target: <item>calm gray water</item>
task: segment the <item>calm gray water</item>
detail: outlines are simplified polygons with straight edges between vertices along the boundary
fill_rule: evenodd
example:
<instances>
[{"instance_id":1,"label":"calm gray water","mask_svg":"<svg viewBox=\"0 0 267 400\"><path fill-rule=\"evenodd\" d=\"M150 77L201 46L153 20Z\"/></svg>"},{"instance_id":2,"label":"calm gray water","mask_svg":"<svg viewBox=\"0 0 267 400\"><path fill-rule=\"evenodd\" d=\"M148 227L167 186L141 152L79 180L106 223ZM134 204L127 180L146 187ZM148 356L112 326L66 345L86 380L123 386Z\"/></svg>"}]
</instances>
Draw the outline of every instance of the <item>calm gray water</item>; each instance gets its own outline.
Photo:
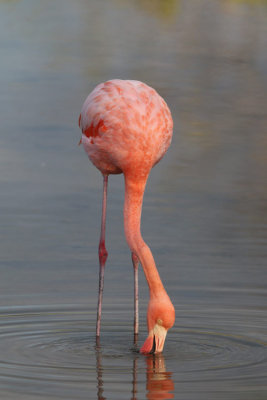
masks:
<instances>
[{"instance_id":1,"label":"calm gray water","mask_svg":"<svg viewBox=\"0 0 267 400\"><path fill-rule=\"evenodd\" d=\"M0 397L7 400L72 399L158 399L205 400L209 399L262 400L267 398L267 133L267 75L267 1L201 0L170 1L68 0L1 0L0 5L0 99L1 103L0 170ZM145 196L142 226L143 236L151 247L160 273L176 309L176 323L168 335L163 355L142 357L133 345L133 276L130 255L123 235L123 176L111 176L109 190L107 240L109 255L106 271L101 344L95 346L95 328L98 263L97 251L101 208L102 176L90 163L79 143L80 135L77 120L84 99L97 83L112 78L139 79L156 88L170 105L175 125L173 143L165 158L152 171ZM140 271L141 325L138 347L146 337L146 307L148 296L146 282Z\"/></svg>"}]
</instances>

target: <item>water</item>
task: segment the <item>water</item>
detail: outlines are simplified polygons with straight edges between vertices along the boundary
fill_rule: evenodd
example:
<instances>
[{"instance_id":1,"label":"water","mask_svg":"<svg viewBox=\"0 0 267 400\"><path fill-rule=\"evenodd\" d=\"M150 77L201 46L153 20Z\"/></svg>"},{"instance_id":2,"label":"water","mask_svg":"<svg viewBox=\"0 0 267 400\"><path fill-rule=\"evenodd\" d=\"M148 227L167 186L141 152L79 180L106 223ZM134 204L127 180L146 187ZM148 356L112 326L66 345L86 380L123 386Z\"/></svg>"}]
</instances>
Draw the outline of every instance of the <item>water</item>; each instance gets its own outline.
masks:
<instances>
[{"instance_id":1,"label":"water","mask_svg":"<svg viewBox=\"0 0 267 400\"><path fill-rule=\"evenodd\" d=\"M265 399L267 395L267 262L267 228L266 75L267 67L266 44L267 10L265 1L137 1L97 1L1 0L0 5L1 81L0 192L0 397L6 399L170 399ZM122 214L123 200L123 181L121 176L111 177L109 186L107 244L109 255L106 271L101 342L96 345L94 336L98 266L97 250L101 208L101 176L89 162L81 147L77 146L80 136L77 120L84 99L97 83L115 77L143 80L158 90L167 101L172 111L175 127L173 142L168 154L152 172L148 183L143 210L142 231L154 254L159 271L176 309L176 324L167 336L164 354L156 356L143 356L136 352L146 337L145 320L148 295L144 276L140 272L140 333L137 344L133 344L133 276L129 251L124 239Z\"/></svg>"},{"instance_id":2,"label":"water","mask_svg":"<svg viewBox=\"0 0 267 400\"><path fill-rule=\"evenodd\" d=\"M102 344L96 346L94 335L94 311L84 306L23 307L1 309L1 358L0 362L1 372L0 382L5 398L17 398L16 391L28 398L43 398L94 398L98 399L109 398L147 398L159 398L166 399L173 398L174 389L178 398L181 391L184 398L192 398L198 391L198 398L204 399L208 392L222 398L235 392L235 399L243 392L243 398L251 398L251 393L263 393L266 380L267 356L266 343L247 334L250 327L245 318L257 325L264 317L264 312L258 311L256 316L251 312L232 309L227 311L213 307L204 311L201 307L193 311L189 308L183 307L179 309L179 327L174 328L163 355L140 356L132 342L131 326L124 323L127 319L128 307L116 303L111 307L105 307L111 315L114 306L120 313L115 325L111 318L106 317L103 326ZM229 332L228 324L238 325L242 332L234 334ZM216 312L221 315L215 319ZM237 318L238 324L233 323Z\"/></svg>"}]
</instances>

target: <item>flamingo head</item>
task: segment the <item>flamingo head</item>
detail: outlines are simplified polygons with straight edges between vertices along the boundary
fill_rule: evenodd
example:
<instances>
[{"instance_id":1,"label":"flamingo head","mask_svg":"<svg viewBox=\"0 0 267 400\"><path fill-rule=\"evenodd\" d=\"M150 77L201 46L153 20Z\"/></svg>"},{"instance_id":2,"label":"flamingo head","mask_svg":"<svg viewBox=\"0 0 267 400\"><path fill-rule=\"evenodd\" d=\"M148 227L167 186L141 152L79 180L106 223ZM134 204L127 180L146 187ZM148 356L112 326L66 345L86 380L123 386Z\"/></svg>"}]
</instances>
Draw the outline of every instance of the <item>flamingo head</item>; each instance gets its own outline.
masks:
<instances>
[{"instance_id":1,"label":"flamingo head","mask_svg":"<svg viewBox=\"0 0 267 400\"><path fill-rule=\"evenodd\" d=\"M173 305L170 300L168 296L164 300L156 298L149 301L147 316L148 336L139 352L144 354L153 353L158 353L162 352L168 330L173 326L175 319L175 311Z\"/></svg>"}]
</instances>

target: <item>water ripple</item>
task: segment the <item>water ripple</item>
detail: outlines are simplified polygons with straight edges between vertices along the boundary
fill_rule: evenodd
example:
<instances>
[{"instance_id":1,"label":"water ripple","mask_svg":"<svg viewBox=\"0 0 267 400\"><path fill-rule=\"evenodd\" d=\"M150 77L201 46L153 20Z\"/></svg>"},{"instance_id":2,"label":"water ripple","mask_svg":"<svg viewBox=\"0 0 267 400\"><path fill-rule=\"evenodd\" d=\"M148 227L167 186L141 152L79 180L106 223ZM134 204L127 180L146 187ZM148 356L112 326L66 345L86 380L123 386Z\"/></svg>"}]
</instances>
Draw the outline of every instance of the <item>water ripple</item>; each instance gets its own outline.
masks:
<instances>
[{"instance_id":1,"label":"water ripple","mask_svg":"<svg viewBox=\"0 0 267 400\"><path fill-rule=\"evenodd\" d=\"M89 310L81 306L73 307L35 308L12 308L0 309L0 388L12 392L20 392L22 387L31 394L64 395L65 398L80 398L86 398L86 393L94 392L101 399L104 389L117 394L123 389L123 393L134 393L137 387L147 388L147 397L152 398L160 386L162 398L172 398L173 383L171 369L174 368L180 384L199 382L221 382L252 378L259 379L267 367L267 346L265 342L237 334L232 334L203 326L174 328L168 337L164 355L143 357L133 349L131 331L132 326L119 322L116 327L109 325L103 326L101 346L96 346L94 332L95 310Z\"/></svg>"}]
</instances>

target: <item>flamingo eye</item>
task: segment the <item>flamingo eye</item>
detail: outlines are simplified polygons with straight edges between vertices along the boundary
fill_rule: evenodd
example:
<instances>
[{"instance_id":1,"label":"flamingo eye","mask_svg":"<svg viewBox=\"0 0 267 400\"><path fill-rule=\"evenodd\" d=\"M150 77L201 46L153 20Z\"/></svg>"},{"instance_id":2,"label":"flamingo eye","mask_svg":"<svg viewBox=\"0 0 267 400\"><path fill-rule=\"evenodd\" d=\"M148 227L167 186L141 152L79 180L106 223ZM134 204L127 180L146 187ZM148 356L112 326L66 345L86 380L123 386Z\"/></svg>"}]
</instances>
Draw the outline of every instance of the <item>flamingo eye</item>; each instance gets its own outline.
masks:
<instances>
[{"instance_id":1,"label":"flamingo eye","mask_svg":"<svg viewBox=\"0 0 267 400\"><path fill-rule=\"evenodd\" d=\"M161 319L157 319L157 324L161 326L163 325L163 321Z\"/></svg>"}]
</instances>

